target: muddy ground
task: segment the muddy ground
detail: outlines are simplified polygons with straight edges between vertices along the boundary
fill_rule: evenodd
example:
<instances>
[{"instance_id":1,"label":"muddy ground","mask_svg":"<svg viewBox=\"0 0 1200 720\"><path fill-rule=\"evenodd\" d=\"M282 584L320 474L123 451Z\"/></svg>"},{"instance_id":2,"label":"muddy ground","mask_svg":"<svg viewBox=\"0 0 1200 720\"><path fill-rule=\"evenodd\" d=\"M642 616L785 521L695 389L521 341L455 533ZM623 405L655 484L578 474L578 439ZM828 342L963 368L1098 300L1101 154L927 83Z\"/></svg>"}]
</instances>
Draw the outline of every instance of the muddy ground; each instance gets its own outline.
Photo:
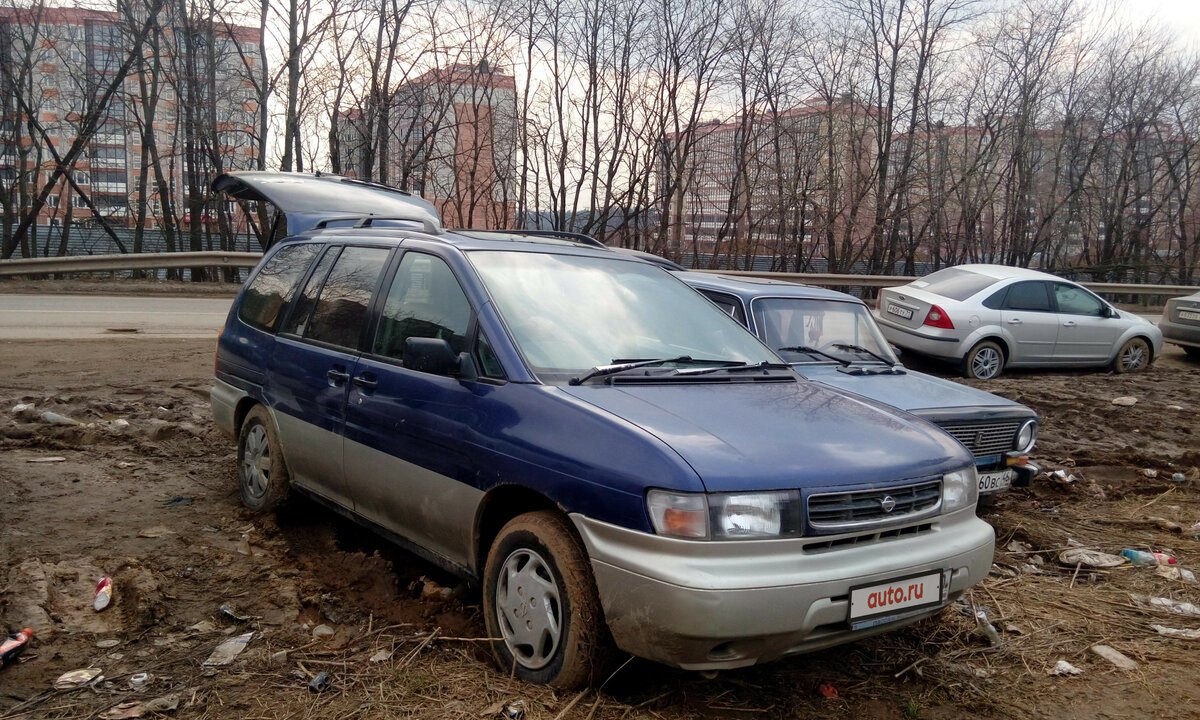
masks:
<instances>
[{"instance_id":1,"label":"muddy ground","mask_svg":"<svg viewBox=\"0 0 1200 720\"><path fill-rule=\"evenodd\" d=\"M164 698L165 716L184 718L500 718L523 706L526 718L597 718L1102 718L1200 717L1200 641L1161 636L1152 626L1200 629L1200 618L1138 607L1131 592L1200 603L1200 588L1138 567L1095 571L1058 562L1059 552L1076 544L1114 553L1127 546L1175 552L1185 566L1200 571L1200 540L1159 526L1157 517L1189 527L1200 520L1200 366L1172 348L1146 373L1131 376L1073 372L1013 374L985 386L1037 408L1044 420L1036 456L1048 470L1066 470L1073 483L1041 477L1031 489L1016 489L983 514L998 531L996 566L969 599L998 628L1000 645L992 647L967 607L951 608L910 629L855 644L708 679L640 661L626 663L599 692L565 693L512 681L491 664L485 651L478 595L456 588L454 579L307 503L297 501L278 515L255 516L241 509L235 487L234 444L211 426L207 404L212 342L118 338L75 342L0 342L0 626L32 625L39 635L17 664L0 669L0 718L112 718L120 704ZM254 631L246 650L227 666L203 665L219 642ZM59 674L88 666L101 669L105 679L82 689L52 690ZM113 576L116 592L112 606L98 614L91 609L94 585L99 575ZM1138 665L1122 671L1088 649L1099 642L1115 648ZM333 685L320 695L307 690L311 676L328 671ZM44 410L59 413L84 425L51 425L37 418ZM1078 677L1047 674L1059 659L1083 670ZM152 677L141 690L130 690L130 676L143 671ZM1130 407L1111 404L1120 395L1138 398ZM818 690L825 683L838 691L833 699ZM18 403L33 403L33 411L11 412Z\"/></svg>"}]
</instances>

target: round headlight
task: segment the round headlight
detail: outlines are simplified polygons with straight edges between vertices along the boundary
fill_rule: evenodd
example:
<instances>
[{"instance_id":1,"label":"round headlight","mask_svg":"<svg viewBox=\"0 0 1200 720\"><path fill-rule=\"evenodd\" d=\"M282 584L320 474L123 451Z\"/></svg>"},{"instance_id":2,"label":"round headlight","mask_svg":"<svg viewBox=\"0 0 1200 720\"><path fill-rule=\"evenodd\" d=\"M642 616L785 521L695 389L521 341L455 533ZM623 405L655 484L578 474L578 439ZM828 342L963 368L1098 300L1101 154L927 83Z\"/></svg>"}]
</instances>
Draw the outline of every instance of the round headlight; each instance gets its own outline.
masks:
<instances>
[{"instance_id":1,"label":"round headlight","mask_svg":"<svg viewBox=\"0 0 1200 720\"><path fill-rule=\"evenodd\" d=\"M1029 420L1022 425L1016 437L1015 448L1018 452L1026 453L1033 449L1036 439L1037 429L1037 422L1034 420Z\"/></svg>"}]
</instances>

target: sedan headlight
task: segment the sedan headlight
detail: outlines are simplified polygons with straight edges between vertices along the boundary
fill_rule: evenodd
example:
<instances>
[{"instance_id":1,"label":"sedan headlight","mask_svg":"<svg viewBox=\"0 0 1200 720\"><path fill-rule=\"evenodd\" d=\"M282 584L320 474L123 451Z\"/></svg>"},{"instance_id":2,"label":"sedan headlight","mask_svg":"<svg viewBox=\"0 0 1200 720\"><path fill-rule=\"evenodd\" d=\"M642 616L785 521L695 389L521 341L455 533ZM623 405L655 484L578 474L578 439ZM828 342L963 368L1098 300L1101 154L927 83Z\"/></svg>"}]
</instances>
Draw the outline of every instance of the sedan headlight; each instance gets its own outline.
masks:
<instances>
[{"instance_id":1,"label":"sedan headlight","mask_svg":"<svg viewBox=\"0 0 1200 720\"><path fill-rule=\"evenodd\" d=\"M799 490L744 493L682 493L655 489L647 493L647 507L655 533L666 536L690 539L725 540L797 537L801 534L801 503Z\"/></svg>"},{"instance_id":2,"label":"sedan headlight","mask_svg":"<svg viewBox=\"0 0 1200 720\"><path fill-rule=\"evenodd\" d=\"M1032 450L1036 441L1037 429L1037 421L1032 419L1027 421L1022 425L1015 438L1015 450L1020 453L1027 453Z\"/></svg>"},{"instance_id":3,"label":"sedan headlight","mask_svg":"<svg viewBox=\"0 0 1200 720\"><path fill-rule=\"evenodd\" d=\"M972 465L957 471L944 474L942 478L943 512L947 513L973 506L978 501L978 480L976 468Z\"/></svg>"}]
</instances>

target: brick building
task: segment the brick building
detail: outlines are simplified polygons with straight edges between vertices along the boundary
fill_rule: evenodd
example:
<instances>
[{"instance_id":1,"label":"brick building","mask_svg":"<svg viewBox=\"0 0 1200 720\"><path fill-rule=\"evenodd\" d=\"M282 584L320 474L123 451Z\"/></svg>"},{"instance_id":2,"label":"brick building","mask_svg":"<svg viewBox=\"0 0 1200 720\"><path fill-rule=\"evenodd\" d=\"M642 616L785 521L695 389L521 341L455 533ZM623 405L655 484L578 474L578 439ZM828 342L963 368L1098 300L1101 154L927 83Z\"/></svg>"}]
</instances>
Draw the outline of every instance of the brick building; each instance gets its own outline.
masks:
<instances>
[{"instance_id":1,"label":"brick building","mask_svg":"<svg viewBox=\"0 0 1200 720\"><path fill-rule=\"evenodd\" d=\"M193 224L189 208L197 206L197 184L206 184L216 171L254 167L259 153L259 94L254 81L262 71L262 38L259 30L185 16L179 5L167 4L143 47L142 60L133 64L117 92L102 109L96 130L70 170L74 184L62 180L52 189L36 225L57 229L70 222L86 225L95 221L86 197L112 228L132 227L144 213L146 228L163 227L167 210L172 210L171 226L183 231ZM0 192L6 235L26 212L30 199L46 185L56 164L51 146L63 156L75 141L85 118L99 105L104 92L126 63L134 34L139 32L146 18L79 8L10 9L0 9ZM203 221L216 222L206 198Z\"/></svg>"},{"instance_id":2,"label":"brick building","mask_svg":"<svg viewBox=\"0 0 1200 720\"><path fill-rule=\"evenodd\" d=\"M519 180L514 77L490 67L486 61L474 65L458 64L429 71L398 86L388 97L387 138L380 138L378 102L341 112L339 119L339 163L342 174L376 180L422 195L437 206L447 227L503 228L515 224L515 189Z\"/></svg>"}]
</instances>

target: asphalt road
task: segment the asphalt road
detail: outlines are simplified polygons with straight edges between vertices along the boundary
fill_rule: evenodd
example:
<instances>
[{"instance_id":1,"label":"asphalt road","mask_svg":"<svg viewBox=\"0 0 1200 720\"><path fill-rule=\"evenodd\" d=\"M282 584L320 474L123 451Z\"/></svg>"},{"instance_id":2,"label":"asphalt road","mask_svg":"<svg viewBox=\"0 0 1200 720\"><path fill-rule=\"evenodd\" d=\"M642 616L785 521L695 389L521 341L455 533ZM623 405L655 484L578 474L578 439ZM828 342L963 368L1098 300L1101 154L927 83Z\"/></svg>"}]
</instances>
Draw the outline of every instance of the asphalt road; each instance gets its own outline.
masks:
<instances>
[{"instance_id":1,"label":"asphalt road","mask_svg":"<svg viewBox=\"0 0 1200 720\"><path fill-rule=\"evenodd\" d=\"M76 295L0 294L0 340L33 339L83 339L91 337L108 337L213 338L223 325L232 298L161 297L144 297Z\"/></svg>"}]
</instances>

